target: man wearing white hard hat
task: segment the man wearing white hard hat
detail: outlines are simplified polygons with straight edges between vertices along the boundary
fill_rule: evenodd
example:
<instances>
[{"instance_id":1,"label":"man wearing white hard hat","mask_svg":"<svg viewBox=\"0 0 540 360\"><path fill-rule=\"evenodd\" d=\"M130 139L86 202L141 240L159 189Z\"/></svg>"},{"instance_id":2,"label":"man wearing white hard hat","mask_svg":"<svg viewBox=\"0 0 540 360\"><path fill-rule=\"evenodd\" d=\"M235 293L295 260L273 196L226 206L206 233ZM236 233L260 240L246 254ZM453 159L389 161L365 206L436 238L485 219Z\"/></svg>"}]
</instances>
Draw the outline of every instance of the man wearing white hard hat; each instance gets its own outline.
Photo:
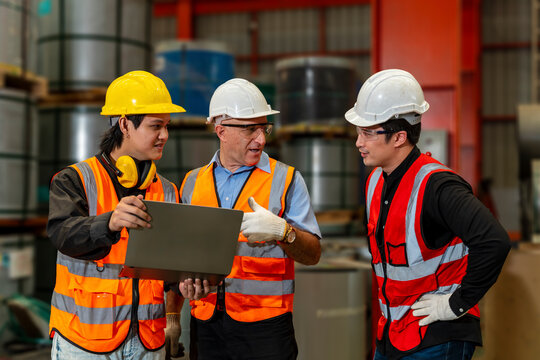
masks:
<instances>
[{"instance_id":1,"label":"man wearing white hard hat","mask_svg":"<svg viewBox=\"0 0 540 360\"><path fill-rule=\"evenodd\" d=\"M181 202L190 204L238 209L244 212L237 252L231 272L224 282L213 291L199 280L187 280L179 285L184 297L191 299L192 313L190 356L197 353L198 359L295 359L298 352L293 330L292 315L294 288L294 260L307 265L317 264L321 251L320 242L321 234L312 209L306 185L300 173L292 167L271 158L263 151L267 136L273 128L268 116L278 113L269 106L259 89L246 79L231 79L217 88L211 99L208 121L215 125L215 131L220 140L220 147L209 164L187 173L180 190ZM208 219L210 227L213 219Z\"/></svg>"},{"instance_id":2,"label":"man wearing white hard hat","mask_svg":"<svg viewBox=\"0 0 540 360\"><path fill-rule=\"evenodd\" d=\"M366 200L367 232L373 267L377 281L380 312L374 309L373 313L379 316L378 327L375 334L377 347L374 359L471 359L475 349L481 342L478 302L495 282L501 270L510 246L509 238L500 224L473 194L470 185L456 173L430 156L421 153L416 145L420 136L422 116L429 108L419 84L411 74L402 70L392 69L378 72L370 77L360 89L356 104L345 115L346 120L356 126L358 135L356 145L366 166L374 167L366 182Z\"/></svg>"}]
</instances>

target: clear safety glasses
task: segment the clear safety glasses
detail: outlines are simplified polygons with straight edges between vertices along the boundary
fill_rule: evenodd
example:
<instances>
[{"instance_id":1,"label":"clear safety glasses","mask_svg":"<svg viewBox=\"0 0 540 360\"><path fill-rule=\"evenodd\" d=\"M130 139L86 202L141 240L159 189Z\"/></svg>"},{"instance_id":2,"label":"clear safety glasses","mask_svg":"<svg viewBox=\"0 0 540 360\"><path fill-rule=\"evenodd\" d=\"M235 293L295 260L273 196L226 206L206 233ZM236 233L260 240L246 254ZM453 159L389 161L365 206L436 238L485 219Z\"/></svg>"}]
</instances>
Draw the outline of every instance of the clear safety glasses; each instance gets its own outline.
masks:
<instances>
[{"instance_id":1,"label":"clear safety glasses","mask_svg":"<svg viewBox=\"0 0 540 360\"><path fill-rule=\"evenodd\" d=\"M396 132L393 130L378 130L362 128L357 126L356 129L357 134L367 141L372 141L377 140L379 135L382 134L391 134Z\"/></svg>"},{"instance_id":2,"label":"clear safety glasses","mask_svg":"<svg viewBox=\"0 0 540 360\"><path fill-rule=\"evenodd\" d=\"M258 134L258 130L262 130L265 135L267 135L271 134L273 127L273 123L267 122L268 123L254 124L227 124L221 123L220 125L227 127L232 127L241 129L242 133L246 136L248 137L252 137Z\"/></svg>"}]
</instances>

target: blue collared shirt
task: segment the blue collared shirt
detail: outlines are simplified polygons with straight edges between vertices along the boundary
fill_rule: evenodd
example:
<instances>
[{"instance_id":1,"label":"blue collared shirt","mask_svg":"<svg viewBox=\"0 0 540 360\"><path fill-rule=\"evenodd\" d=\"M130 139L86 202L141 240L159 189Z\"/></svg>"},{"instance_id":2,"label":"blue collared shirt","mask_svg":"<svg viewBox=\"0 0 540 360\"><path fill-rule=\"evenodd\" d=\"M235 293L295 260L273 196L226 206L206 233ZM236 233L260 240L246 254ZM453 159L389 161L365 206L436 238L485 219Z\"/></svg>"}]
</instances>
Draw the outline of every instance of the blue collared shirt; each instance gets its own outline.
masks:
<instances>
[{"instance_id":1,"label":"blue collared shirt","mask_svg":"<svg viewBox=\"0 0 540 360\"><path fill-rule=\"evenodd\" d=\"M321 239L321 233L312 208L307 187L304 180L299 171L296 171L293 182L289 189L286 200L286 207L283 216L285 220L293 226L310 233ZM210 165L215 162L217 166L214 171L217 191L222 208L232 208L251 170L256 167L268 173L271 171L269 157L264 151L259 161L255 166L242 166L233 173L221 165L219 158L219 149L214 155L209 164Z\"/></svg>"}]
</instances>

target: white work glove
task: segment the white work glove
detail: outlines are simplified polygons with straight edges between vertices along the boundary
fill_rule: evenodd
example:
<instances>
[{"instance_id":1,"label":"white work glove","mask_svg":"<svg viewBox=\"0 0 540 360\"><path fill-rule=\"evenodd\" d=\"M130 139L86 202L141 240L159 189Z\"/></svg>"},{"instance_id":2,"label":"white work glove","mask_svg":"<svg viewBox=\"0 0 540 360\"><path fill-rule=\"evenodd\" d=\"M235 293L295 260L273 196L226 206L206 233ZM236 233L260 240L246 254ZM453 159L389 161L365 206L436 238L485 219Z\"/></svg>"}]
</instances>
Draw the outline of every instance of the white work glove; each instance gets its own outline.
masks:
<instances>
[{"instance_id":1,"label":"white work glove","mask_svg":"<svg viewBox=\"0 0 540 360\"><path fill-rule=\"evenodd\" d=\"M283 239L286 230L287 224L286 220L274 214L261 206L255 201L253 197L249 197L248 203L253 212L244 213L241 226L241 230L249 242L256 242L273 241L271 240L279 241Z\"/></svg>"},{"instance_id":2,"label":"white work glove","mask_svg":"<svg viewBox=\"0 0 540 360\"><path fill-rule=\"evenodd\" d=\"M165 341L165 345L166 353L165 358L168 360L172 358L178 358L184 356L184 348L183 344L179 343L179 339L181 334L180 314L174 313L168 313L166 316Z\"/></svg>"},{"instance_id":3,"label":"white work glove","mask_svg":"<svg viewBox=\"0 0 540 360\"><path fill-rule=\"evenodd\" d=\"M437 321L448 321L456 319L462 315L457 316L452 310L449 304L449 299L452 294L446 294L442 295L436 294L425 294L414 303L411 307L414 310L412 314L417 317L426 316L418 322L421 327Z\"/></svg>"}]
</instances>

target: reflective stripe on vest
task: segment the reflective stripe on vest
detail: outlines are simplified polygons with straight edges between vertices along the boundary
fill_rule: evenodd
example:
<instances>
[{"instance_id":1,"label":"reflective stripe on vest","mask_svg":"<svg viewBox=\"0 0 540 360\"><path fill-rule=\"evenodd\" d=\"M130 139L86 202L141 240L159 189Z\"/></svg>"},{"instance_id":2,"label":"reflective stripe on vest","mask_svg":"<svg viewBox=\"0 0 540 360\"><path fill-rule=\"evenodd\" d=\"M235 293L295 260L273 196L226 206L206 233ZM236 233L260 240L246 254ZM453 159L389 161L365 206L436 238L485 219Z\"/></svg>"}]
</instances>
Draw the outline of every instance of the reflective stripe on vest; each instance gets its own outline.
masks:
<instances>
[{"instance_id":1,"label":"reflective stripe on vest","mask_svg":"<svg viewBox=\"0 0 540 360\"><path fill-rule=\"evenodd\" d=\"M251 295L277 295L294 294L294 280L268 281L262 281L231 278L226 278L225 281L227 292Z\"/></svg>"},{"instance_id":2,"label":"reflective stripe on vest","mask_svg":"<svg viewBox=\"0 0 540 360\"><path fill-rule=\"evenodd\" d=\"M428 275L435 273L438 267L442 264L448 263L459 260L468 254L468 247L462 243L460 243L449 246L443 255L406 267L402 266L394 266L390 264L386 263L386 275L388 279L399 281L408 281L420 279ZM383 263L378 263L373 265L375 274L380 277L384 277Z\"/></svg>"},{"instance_id":3,"label":"reflective stripe on vest","mask_svg":"<svg viewBox=\"0 0 540 360\"><path fill-rule=\"evenodd\" d=\"M189 172L187 175L181 190L182 195L181 202L183 203L190 204L197 177L202 168L203 167L200 167ZM207 166L213 166L211 165L213 164L209 165Z\"/></svg>"},{"instance_id":4,"label":"reflective stripe on vest","mask_svg":"<svg viewBox=\"0 0 540 360\"><path fill-rule=\"evenodd\" d=\"M382 169L379 167L374 170L370 177L367 190L366 193L366 214L369 222L371 205L372 200L375 190L377 184L379 180L382 175Z\"/></svg>"}]
</instances>

